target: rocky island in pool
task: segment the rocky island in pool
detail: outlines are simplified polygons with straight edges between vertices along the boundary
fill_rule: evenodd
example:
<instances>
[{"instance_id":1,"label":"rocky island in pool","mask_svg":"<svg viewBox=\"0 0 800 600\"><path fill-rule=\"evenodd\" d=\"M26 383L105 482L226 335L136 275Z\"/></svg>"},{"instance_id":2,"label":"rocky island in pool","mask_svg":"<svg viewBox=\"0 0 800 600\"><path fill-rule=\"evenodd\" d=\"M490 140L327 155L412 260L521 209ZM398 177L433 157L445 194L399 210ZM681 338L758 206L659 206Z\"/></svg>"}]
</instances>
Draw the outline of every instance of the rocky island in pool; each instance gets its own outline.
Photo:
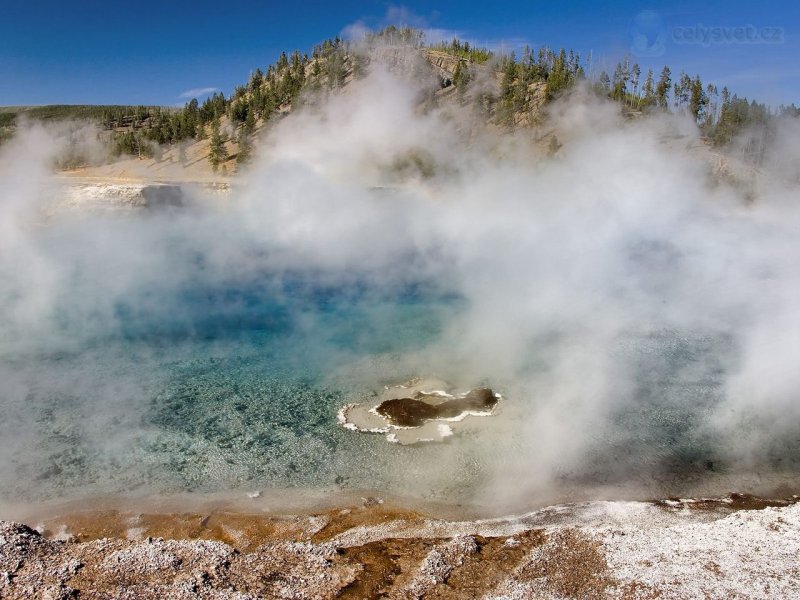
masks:
<instances>
[{"instance_id":1,"label":"rocky island in pool","mask_svg":"<svg viewBox=\"0 0 800 600\"><path fill-rule=\"evenodd\" d=\"M375 403L348 403L340 409L337 416L338 422L346 428L356 432L386 434L387 441L408 445L441 441L455 433L455 428L468 417L484 417L493 415L502 396L488 388L477 388L464 393L450 393L434 388L443 386L443 382L416 378L405 384L386 387Z\"/></svg>"}]
</instances>

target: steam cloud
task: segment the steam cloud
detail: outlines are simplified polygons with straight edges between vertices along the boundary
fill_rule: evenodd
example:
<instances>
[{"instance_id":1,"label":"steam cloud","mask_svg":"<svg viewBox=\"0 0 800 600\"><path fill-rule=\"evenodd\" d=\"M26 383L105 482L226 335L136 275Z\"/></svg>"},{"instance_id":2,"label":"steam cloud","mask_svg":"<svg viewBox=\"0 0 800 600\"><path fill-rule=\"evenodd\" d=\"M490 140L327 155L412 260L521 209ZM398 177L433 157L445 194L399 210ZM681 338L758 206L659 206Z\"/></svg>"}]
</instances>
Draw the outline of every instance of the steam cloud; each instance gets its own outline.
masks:
<instances>
[{"instance_id":1,"label":"steam cloud","mask_svg":"<svg viewBox=\"0 0 800 600\"><path fill-rule=\"evenodd\" d=\"M444 378L465 389L486 381L504 393L503 411L470 437L420 451L430 460L404 482L423 495L450 477L468 479L478 498L542 498L558 486L613 485L655 493L727 476L724 486L749 485L755 475L794 473L799 463L800 315L795 307L800 284L797 122L781 127L767 161L743 193L740 185L712 175L715 157L703 144L694 125L677 115L625 121L616 107L578 92L553 106L543 129L555 129L563 146L553 158L545 155L534 130L504 136L473 125L466 109L450 107L419 112L419 84L376 66L368 77L328 100L291 114L271 130L229 199L190 210L126 217L63 213L45 221L41 212L64 191L47 167L59 146L59 134L32 125L1 150L0 165L0 400L3 414L0 479L13 496L19 480L53 461L27 400L52 395L51 411L77 410L93 448L109 462L145 434L142 416L167 382L165 374L144 374L129 366L151 353L181 359L181 346L125 352L103 341L127 336L133 324L147 322L151 332L193 331L202 317L184 301L186 289L213 290L258 281L261 297L279 297L316 348L304 358L328 366L338 381L369 376L372 384L414 374ZM436 309L442 320L420 344L391 345L367 358L318 333L321 316L286 298L286 283L298 279L361 293L359 302L379 315L385 302L421 285L427 295L456 300ZM80 357L66 373L52 358L60 354ZM359 337L380 335L366 325Z\"/></svg>"}]
</instances>

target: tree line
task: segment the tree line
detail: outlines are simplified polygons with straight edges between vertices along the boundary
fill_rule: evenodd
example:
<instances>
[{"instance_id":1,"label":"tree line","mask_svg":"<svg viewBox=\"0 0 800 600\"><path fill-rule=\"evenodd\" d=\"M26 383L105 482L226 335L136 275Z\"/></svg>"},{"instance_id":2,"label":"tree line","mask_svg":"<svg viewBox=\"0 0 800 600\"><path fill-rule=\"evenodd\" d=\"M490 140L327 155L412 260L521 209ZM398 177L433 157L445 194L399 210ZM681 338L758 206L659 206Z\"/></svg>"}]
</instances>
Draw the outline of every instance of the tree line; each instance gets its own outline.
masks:
<instances>
[{"instance_id":1,"label":"tree line","mask_svg":"<svg viewBox=\"0 0 800 600\"><path fill-rule=\"evenodd\" d=\"M774 130L776 116L800 116L800 110L793 104L773 111L766 105L734 95L725 86L720 91L713 83L704 84L699 75L691 76L683 72L674 78L671 68L666 64L656 76L652 68L643 74L641 67L628 59L618 62L611 75L604 70L595 78L589 79L586 72L590 65L586 65L577 52L563 48L557 51L543 46L535 52L527 46L518 60L514 53L499 57L485 49L476 49L454 38L450 43L433 45L434 49L448 53L460 59L452 81L462 94L475 78L474 65L491 61L502 74L499 96L496 100L496 118L499 123L512 125L516 115L536 108L537 97L531 90L531 84L543 84L545 102L551 101L581 82L586 82L595 93L621 103L623 110L643 113L661 111L689 114L695 121L704 135L715 145L722 146L728 144L745 132L750 132L742 141L743 152L757 152Z\"/></svg>"},{"instance_id":2,"label":"tree line","mask_svg":"<svg viewBox=\"0 0 800 600\"><path fill-rule=\"evenodd\" d=\"M423 32L412 28L391 26L366 35L367 45L404 46L447 53L457 59L451 82L457 88L462 99L472 87L480 68L489 68L500 74L499 94L477 90L473 99L489 109L499 124L513 125L518 114L537 110L542 102L550 102L583 81L598 95L617 101L624 111L644 113L658 111L683 112L691 115L706 136L715 144L725 145L751 126L769 127L775 115L768 107L703 82L700 77L681 73L674 77L670 66L663 66L657 77L651 68L644 74L639 65L627 59L619 62L610 74L604 70L594 77L590 62L571 49L524 48L519 58L513 53L499 54L458 39L426 45ZM192 99L181 108L142 106L106 106L87 109L112 134L115 154L155 156L159 146L209 138L209 160L215 169L230 159L226 144L235 142L238 162L247 162L251 158L253 137L258 122L266 123L275 115L288 111L304 99L302 92L334 90L365 73L368 59L348 42L336 37L314 46L310 55L296 50L290 53L282 52L274 63L252 72L244 85L237 86L229 96L219 91L202 100ZM66 107L50 107L44 114L60 115L70 112ZM793 105L779 109L778 114L797 115L798 111ZM226 133L221 126L222 117L226 117L230 125Z\"/></svg>"}]
</instances>

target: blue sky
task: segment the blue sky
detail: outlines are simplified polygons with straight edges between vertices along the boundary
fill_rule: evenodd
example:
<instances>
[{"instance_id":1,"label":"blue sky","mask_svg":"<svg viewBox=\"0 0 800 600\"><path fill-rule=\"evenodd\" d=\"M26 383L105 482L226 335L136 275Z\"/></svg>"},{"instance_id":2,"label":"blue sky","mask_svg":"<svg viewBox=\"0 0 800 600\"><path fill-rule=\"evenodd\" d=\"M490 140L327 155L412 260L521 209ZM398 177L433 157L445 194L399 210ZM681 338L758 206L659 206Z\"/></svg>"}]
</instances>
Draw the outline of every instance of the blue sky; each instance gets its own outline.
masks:
<instances>
[{"instance_id":1,"label":"blue sky","mask_svg":"<svg viewBox=\"0 0 800 600\"><path fill-rule=\"evenodd\" d=\"M585 56L592 52L595 72L628 55L645 69L669 64L675 73L684 70L739 93L774 105L800 102L800 5L786 0L778 2L710 1L641 2L624 0L555 2L525 1L481 3L471 2L359 2L340 0L334 3L300 3L241 0L234 2L187 1L31 0L0 0L0 105L64 103L131 103L171 105L185 101L183 95L192 90L220 89L227 94L255 68L273 62L282 49L309 51L316 42L352 30L355 23L374 28L390 23L411 25L429 30L429 38L453 34L494 48L519 49L526 44L573 48Z\"/></svg>"}]
</instances>

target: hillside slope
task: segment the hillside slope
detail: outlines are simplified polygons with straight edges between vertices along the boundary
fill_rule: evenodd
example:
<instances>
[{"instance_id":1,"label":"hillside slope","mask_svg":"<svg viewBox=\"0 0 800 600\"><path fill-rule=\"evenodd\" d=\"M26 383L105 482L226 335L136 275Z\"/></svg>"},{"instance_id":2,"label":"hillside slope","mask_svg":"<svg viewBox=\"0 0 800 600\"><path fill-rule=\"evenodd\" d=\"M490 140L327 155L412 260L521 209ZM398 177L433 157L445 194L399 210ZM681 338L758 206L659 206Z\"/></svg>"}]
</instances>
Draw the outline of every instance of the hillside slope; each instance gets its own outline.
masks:
<instances>
[{"instance_id":1,"label":"hillside slope","mask_svg":"<svg viewBox=\"0 0 800 600\"><path fill-rule=\"evenodd\" d=\"M419 111L426 111L436 108L444 108L458 113L467 126L479 125L496 128L497 104L501 86L502 74L495 65L471 63L467 60L442 51L427 49L385 48L371 56L373 61L381 61L386 68L400 70L418 69L414 74L416 80L427 81L426 92L420 96ZM190 138L175 144L164 144L154 156L124 156L109 163L62 170L62 175L84 179L97 179L113 181L202 182L226 181L242 169L242 164L237 160L240 146L236 139L237 125L227 116L220 116L220 130L227 131L225 146L228 155L215 170L209 160L211 144L209 139ZM312 59L305 68L306 78L298 103L282 103L276 113L255 120L253 139L257 143L272 125L300 107L323 103L329 94L346 94L353 82L363 75L352 55L345 53L342 60L341 82L331 87L328 74L319 67L320 59ZM531 83L523 106L515 112L511 124L515 126L529 126L537 123L546 100L546 85L542 82ZM472 76L480 85L479 91L461 92L455 83L460 66L471 69ZM420 64L424 65L424 71L420 73Z\"/></svg>"}]
</instances>

